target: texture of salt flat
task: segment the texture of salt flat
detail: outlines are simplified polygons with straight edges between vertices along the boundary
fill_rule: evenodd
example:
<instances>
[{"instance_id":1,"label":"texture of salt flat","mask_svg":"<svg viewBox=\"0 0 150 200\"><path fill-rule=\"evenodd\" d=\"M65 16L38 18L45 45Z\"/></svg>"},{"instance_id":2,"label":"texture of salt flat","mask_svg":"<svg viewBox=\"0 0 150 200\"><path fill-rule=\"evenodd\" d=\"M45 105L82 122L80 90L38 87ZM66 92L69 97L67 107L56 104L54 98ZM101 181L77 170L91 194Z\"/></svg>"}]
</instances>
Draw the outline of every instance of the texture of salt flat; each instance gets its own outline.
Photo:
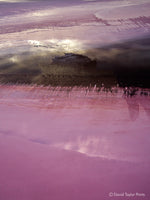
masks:
<instances>
[{"instance_id":1,"label":"texture of salt flat","mask_svg":"<svg viewBox=\"0 0 150 200\"><path fill-rule=\"evenodd\" d=\"M136 192L143 193L147 196L141 198L149 200L149 179L150 175L149 170L150 163L149 154L150 138L149 140L150 118L150 99L148 89L145 97L139 90L136 96L126 96L121 88L113 88L111 92L105 92L103 88L98 93L97 88L62 88L26 86L1 86L0 89L0 150L0 178L0 198L7 200L26 200L41 199L46 200L51 199L56 200L63 199L86 199L90 200L109 199L109 192ZM138 196L133 199L139 199ZM123 199L129 199L124 197Z\"/></svg>"},{"instance_id":2,"label":"texture of salt flat","mask_svg":"<svg viewBox=\"0 0 150 200\"><path fill-rule=\"evenodd\" d=\"M53 50L58 51L60 48L57 41L56 42L54 50L48 41L53 39L60 40L77 40L80 44L76 50L70 49L63 49L63 51L73 52L83 50L82 46L87 48L105 45L124 40L133 39L137 37L142 37L150 33L149 7L150 7L149 1L135 1L132 0L128 1L108 1L86 2L78 3L78 5L72 5L71 1L67 6L60 6L58 3L54 4L42 2L33 4L29 3L29 5L26 3L25 11L21 12L23 5L19 7L16 7L16 14L7 15L6 13L0 18L0 48L1 54L16 53L32 50L32 51L37 50L34 45L28 43L28 40L36 40L43 43L44 41L44 46L38 46L38 48L42 50L44 49L49 51ZM9 12L11 5L8 4L6 8Z\"/></svg>"}]
</instances>

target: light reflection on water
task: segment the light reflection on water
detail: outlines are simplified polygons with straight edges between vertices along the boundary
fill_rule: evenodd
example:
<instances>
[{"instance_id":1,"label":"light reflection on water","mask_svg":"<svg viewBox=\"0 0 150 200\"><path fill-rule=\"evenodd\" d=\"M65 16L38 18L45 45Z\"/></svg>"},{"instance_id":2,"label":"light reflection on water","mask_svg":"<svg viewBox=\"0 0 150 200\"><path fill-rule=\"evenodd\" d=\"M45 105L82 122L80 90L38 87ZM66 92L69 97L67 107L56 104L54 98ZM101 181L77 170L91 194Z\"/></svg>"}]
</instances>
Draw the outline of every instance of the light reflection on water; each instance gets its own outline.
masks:
<instances>
[{"instance_id":1,"label":"light reflection on water","mask_svg":"<svg viewBox=\"0 0 150 200\"><path fill-rule=\"evenodd\" d=\"M149 161L149 149L150 141L149 137L150 121L150 101L149 90L142 91L142 89L137 90L136 95L126 95L122 88L113 88L110 90L105 91L105 88L81 88L77 87L71 88L26 86L0 86L0 108L2 113L0 117L1 125L0 133L3 135L19 137L23 138L26 140L43 145L48 145L55 148L78 152L93 157L102 157L102 158L141 162L142 161Z\"/></svg>"}]
</instances>

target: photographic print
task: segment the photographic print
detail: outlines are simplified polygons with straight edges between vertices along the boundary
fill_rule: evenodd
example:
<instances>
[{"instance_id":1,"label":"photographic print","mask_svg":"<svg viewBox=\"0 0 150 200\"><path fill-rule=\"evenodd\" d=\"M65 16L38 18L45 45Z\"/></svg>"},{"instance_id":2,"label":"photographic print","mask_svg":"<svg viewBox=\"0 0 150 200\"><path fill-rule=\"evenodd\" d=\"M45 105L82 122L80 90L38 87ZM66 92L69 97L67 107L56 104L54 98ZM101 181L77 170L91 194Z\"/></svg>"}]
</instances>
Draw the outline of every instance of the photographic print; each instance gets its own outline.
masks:
<instances>
[{"instance_id":1,"label":"photographic print","mask_svg":"<svg viewBox=\"0 0 150 200\"><path fill-rule=\"evenodd\" d=\"M150 0L0 0L0 200L150 200L150 94Z\"/></svg>"}]
</instances>

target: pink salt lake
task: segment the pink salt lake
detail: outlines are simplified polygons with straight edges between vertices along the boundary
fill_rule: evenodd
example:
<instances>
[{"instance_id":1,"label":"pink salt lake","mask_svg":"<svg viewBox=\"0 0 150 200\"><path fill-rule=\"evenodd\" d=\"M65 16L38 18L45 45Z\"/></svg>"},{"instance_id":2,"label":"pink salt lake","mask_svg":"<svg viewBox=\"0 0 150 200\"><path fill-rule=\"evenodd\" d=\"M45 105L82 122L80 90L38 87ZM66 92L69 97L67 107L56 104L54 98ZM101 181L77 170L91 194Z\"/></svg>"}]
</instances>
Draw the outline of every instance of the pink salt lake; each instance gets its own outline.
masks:
<instances>
[{"instance_id":1,"label":"pink salt lake","mask_svg":"<svg viewBox=\"0 0 150 200\"><path fill-rule=\"evenodd\" d=\"M4 200L98 200L131 199L146 200L150 199L150 194L149 190L150 182L150 158L149 154L150 150L150 96L140 95L139 92L136 96L130 97L124 96L122 88L114 88L112 93L103 91L98 92L96 88L89 90L86 88L59 88L27 86L0 86L0 199ZM125 194L125 192L134 194L134 196L129 198ZM115 195L123 194L125 196L119 197Z\"/></svg>"}]
</instances>

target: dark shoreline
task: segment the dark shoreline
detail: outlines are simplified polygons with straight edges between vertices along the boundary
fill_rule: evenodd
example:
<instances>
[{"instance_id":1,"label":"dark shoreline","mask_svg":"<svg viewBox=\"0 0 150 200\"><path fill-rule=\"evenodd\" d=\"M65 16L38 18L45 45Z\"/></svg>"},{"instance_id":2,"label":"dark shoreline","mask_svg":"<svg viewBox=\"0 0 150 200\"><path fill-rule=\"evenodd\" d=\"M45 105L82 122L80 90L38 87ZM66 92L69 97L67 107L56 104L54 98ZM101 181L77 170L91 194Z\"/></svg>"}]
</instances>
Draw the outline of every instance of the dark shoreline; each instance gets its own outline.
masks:
<instances>
[{"instance_id":1,"label":"dark shoreline","mask_svg":"<svg viewBox=\"0 0 150 200\"><path fill-rule=\"evenodd\" d=\"M84 86L86 87L93 86L101 87L103 84L106 88L118 85L121 87L133 87L150 88L150 36L145 38L137 39L99 48L87 49L84 54L60 52L53 53L52 55L49 51L45 52L45 56L40 55L40 47L35 47L35 53L25 52L19 55L16 54L12 55L1 56L0 67L0 83L3 84L11 83L12 84L34 84L48 86L46 85L57 86ZM10 60L15 57L20 58L16 61L12 61Z\"/></svg>"}]
</instances>

